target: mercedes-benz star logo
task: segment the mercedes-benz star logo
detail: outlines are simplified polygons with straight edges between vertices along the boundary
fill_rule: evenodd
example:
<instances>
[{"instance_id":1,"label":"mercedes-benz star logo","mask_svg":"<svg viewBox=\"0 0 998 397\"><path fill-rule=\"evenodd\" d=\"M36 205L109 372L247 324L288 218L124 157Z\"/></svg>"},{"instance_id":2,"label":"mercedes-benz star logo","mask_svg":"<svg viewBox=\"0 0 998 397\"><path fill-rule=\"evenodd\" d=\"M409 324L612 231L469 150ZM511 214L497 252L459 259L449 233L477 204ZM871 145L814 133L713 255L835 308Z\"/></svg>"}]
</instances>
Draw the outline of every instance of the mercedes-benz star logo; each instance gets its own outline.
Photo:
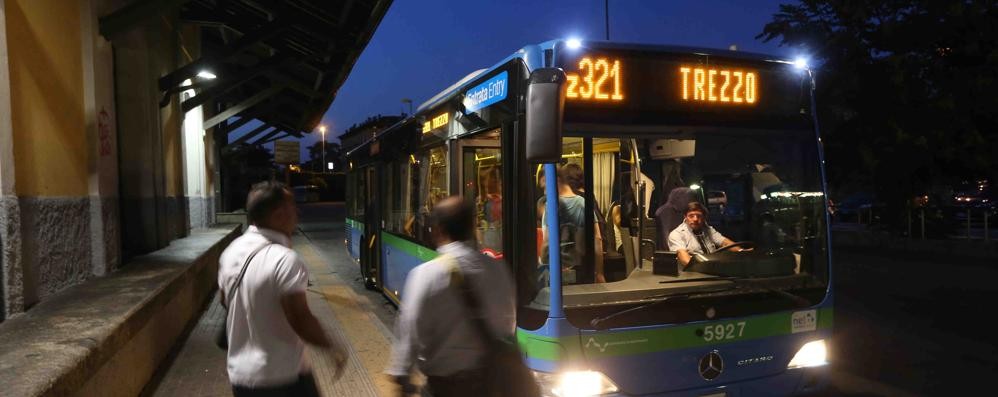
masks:
<instances>
[{"instance_id":1,"label":"mercedes-benz star logo","mask_svg":"<svg viewBox=\"0 0 998 397\"><path fill-rule=\"evenodd\" d=\"M724 366L723 360L716 350L710 352L701 359L699 363L699 374L706 380L712 380L718 377L723 372Z\"/></svg>"}]
</instances>

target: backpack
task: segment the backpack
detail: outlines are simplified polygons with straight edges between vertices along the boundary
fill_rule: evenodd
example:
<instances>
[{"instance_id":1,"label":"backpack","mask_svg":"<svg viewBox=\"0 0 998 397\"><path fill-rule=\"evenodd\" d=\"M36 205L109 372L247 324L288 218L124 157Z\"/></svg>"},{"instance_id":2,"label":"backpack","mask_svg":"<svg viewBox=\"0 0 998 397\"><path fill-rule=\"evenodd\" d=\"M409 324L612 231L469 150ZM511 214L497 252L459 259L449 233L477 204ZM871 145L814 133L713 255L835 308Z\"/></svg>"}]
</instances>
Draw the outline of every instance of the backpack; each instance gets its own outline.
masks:
<instances>
[{"instance_id":1,"label":"backpack","mask_svg":"<svg viewBox=\"0 0 998 397\"><path fill-rule=\"evenodd\" d=\"M585 252L585 230L583 226L562 222L559 226L559 242L560 262L562 269L568 270L572 277L561 279L565 283L575 283L574 270L581 265ZM549 264L549 259L548 242L545 241L542 251L541 264ZM563 212L563 205L559 200L559 215ZM559 221L563 218L559 216Z\"/></svg>"}]
</instances>

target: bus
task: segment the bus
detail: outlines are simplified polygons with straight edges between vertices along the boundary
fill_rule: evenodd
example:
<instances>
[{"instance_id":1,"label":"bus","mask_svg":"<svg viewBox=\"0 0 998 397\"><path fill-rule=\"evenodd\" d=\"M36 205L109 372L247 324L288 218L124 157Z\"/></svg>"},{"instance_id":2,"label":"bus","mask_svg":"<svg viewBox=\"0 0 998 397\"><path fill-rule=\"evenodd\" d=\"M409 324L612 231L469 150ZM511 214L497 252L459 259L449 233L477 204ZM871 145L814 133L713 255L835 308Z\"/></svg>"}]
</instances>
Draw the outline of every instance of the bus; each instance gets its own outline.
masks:
<instances>
[{"instance_id":1,"label":"bus","mask_svg":"<svg viewBox=\"0 0 998 397\"><path fill-rule=\"evenodd\" d=\"M477 211L476 247L510 267L516 279L518 309L516 341L547 396L668 395L718 396L811 394L826 388L833 316L833 298L828 211L822 149L815 110L813 74L806 65L767 55L701 48L555 40L525 47L490 67L475 71L422 104L415 113L348 152L346 244L368 286L379 290L396 303L405 298L404 281L410 269L436 256L430 237L427 215L436 202L449 195L460 195L474 203ZM707 222L735 244L696 257L682 266L668 244L669 235L682 221L682 210L691 200L707 205L724 196L724 211L709 212ZM556 112L535 110L530 87L545 70L558 80ZM530 131L531 118L556 118L550 142L558 153L540 164L530 153L547 144ZM584 202L580 221L567 223L566 201Z\"/></svg>"}]
</instances>

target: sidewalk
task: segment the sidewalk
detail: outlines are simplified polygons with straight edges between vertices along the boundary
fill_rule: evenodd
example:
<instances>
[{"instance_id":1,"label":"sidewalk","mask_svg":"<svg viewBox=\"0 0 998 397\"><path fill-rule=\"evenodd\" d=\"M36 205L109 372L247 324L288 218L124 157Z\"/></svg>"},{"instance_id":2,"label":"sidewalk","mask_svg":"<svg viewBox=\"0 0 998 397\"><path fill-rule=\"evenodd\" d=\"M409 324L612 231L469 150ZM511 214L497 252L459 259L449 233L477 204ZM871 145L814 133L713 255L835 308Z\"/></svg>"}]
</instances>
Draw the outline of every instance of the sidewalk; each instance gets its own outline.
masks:
<instances>
[{"instance_id":1,"label":"sidewalk","mask_svg":"<svg viewBox=\"0 0 998 397\"><path fill-rule=\"evenodd\" d=\"M69 288L42 302L24 314L0 324L0 396L72 395L93 396L134 396L141 390L183 334L186 324L199 316L200 309L209 298L219 254L238 233L240 228L231 225L194 231L187 237L172 241L168 247L133 259L124 267L106 276L95 278Z\"/></svg>"},{"instance_id":2,"label":"sidewalk","mask_svg":"<svg viewBox=\"0 0 998 397\"><path fill-rule=\"evenodd\" d=\"M306 348L320 390L326 396L385 396L394 394L393 383L381 373L389 359L393 337L391 332L370 310L371 302L359 296L331 270L331 264L315 248L305 236L297 233L293 238L294 247L308 267L310 275L308 294L309 306L331 336L344 345L348 354L347 366L341 379L333 380L335 368L330 359L317 350ZM216 329L222 325L224 312L215 296L188 337L177 350L175 356L160 367L155 378L147 385L142 395L151 397L192 396L227 396L231 394L225 368L225 354L213 344L212 338Z\"/></svg>"}]
</instances>

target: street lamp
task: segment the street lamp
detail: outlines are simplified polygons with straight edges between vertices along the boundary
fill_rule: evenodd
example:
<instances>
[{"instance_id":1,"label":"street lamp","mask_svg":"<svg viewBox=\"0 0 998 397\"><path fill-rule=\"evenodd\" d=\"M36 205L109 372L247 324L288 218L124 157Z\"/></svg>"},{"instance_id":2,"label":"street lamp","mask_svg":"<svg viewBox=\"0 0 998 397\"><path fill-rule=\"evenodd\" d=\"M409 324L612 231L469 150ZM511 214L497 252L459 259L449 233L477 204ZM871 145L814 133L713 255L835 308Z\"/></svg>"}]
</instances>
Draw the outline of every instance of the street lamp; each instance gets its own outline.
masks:
<instances>
[{"instance_id":1,"label":"street lamp","mask_svg":"<svg viewBox=\"0 0 998 397\"><path fill-rule=\"evenodd\" d=\"M403 103L407 103L409 106L409 115L412 115L412 100L408 98L404 98L400 101Z\"/></svg>"},{"instance_id":2,"label":"street lamp","mask_svg":"<svg viewBox=\"0 0 998 397\"><path fill-rule=\"evenodd\" d=\"M326 163L325 158L325 151L324 147L325 145L325 137L326 127L321 125L319 127L320 132L322 136L322 163L324 164ZM323 170L322 173L325 173L325 170Z\"/></svg>"}]
</instances>

